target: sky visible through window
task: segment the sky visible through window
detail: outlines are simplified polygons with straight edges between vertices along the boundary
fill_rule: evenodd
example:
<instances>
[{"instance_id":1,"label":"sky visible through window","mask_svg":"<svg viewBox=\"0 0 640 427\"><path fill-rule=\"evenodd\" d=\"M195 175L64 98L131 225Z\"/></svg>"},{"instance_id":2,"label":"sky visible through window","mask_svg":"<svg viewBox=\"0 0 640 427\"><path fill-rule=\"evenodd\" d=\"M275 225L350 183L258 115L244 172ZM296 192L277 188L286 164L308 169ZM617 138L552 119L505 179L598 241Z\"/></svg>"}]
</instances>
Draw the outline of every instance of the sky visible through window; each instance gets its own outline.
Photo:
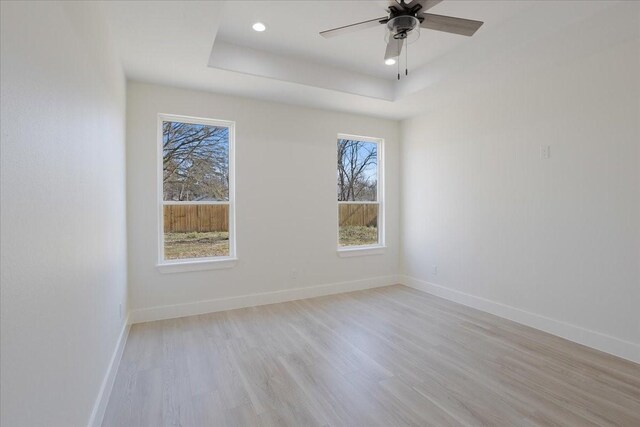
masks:
<instances>
[{"instance_id":1,"label":"sky visible through window","mask_svg":"<svg viewBox=\"0 0 640 427\"><path fill-rule=\"evenodd\" d=\"M371 142L348 139L338 139L338 201L375 201L377 197L377 162L378 164L377 151L378 147L377 143Z\"/></svg>"},{"instance_id":2,"label":"sky visible through window","mask_svg":"<svg viewBox=\"0 0 640 427\"><path fill-rule=\"evenodd\" d=\"M165 201L226 201L229 197L229 128L223 127L175 122L163 122L163 195Z\"/></svg>"}]
</instances>

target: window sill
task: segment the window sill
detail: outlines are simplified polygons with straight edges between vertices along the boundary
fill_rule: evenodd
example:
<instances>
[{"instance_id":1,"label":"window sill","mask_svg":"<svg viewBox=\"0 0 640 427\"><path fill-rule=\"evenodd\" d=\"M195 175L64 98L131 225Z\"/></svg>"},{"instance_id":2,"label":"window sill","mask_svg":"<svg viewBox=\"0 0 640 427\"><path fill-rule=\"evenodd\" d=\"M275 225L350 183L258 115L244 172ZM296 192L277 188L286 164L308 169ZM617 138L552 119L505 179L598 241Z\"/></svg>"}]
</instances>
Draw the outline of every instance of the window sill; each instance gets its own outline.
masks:
<instances>
[{"instance_id":1,"label":"window sill","mask_svg":"<svg viewBox=\"0 0 640 427\"><path fill-rule=\"evenodd\" d=\"M160 273L165 274L184 272L199 271L223 269L231 268L236 265L238 260L237 258L226 257L219 259L195 260L176 262L157 263L156 267Z\"/></svg>"},{"instance_id":2,"label":"window sill","mask_svg":"<svg viewBox=\"0 0 640 427\"><path fill-rule=\"evenodd\" d=\"M380 255L384 254L387 246L369 246L367 247L362 247L342 248L338 249L337 253L339 257L352 257L359 256Z\"/></svg>"}]
</instances>

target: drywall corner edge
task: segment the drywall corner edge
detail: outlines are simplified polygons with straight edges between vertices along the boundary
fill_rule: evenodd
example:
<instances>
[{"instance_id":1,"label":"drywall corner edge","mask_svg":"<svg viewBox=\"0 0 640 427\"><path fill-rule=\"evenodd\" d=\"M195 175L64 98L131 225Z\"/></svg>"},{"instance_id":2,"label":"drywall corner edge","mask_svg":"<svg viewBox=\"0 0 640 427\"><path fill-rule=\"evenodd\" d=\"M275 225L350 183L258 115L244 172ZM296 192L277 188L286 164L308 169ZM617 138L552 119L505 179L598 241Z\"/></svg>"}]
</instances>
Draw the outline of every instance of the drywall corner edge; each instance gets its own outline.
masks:
<instances>
[{"instance_id":1,"label":"drywall corner edge","mask_svg":"<svg viewBox=\"0 0 640 427\"><path fill-rule=\"evenodd\" d=\"M126 319L122 329L105 375L99 391L88 423L88 427L101 427L111 393L122 357L129 333L131 324L129 315Z\"/></svg>"}]
</instances>

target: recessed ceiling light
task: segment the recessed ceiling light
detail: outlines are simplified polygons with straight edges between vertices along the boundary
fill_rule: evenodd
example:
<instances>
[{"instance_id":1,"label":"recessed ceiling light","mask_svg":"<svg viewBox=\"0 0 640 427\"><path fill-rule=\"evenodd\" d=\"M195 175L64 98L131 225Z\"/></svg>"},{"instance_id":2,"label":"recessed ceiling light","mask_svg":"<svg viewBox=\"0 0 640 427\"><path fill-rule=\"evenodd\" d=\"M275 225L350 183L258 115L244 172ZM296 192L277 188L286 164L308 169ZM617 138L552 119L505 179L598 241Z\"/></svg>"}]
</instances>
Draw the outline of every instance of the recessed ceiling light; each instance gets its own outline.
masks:
<instances>
[{"instance_id":1,"label":"recessed ceiling light","mask_svg":"<svg viewBox=\"0 0 640 427\"><path fill-rule=\"evenodd\" d=\"M385 62L386 65L394 65L396 62L397 61L393 58L388 58L390 59L386 59Z\"/></svg>"},{"instance_id":2,"label":"recessed ceiling light","mask_svg":"<svg viewBox=\"0 0 640 427\"><path fill-rule=\"evenodd\" d=\"M266 30L266 26L263 23L259 22L257 22L252 25L253 30L254 30L258 32L262 32Z\"/></svg>"}]
</instances>

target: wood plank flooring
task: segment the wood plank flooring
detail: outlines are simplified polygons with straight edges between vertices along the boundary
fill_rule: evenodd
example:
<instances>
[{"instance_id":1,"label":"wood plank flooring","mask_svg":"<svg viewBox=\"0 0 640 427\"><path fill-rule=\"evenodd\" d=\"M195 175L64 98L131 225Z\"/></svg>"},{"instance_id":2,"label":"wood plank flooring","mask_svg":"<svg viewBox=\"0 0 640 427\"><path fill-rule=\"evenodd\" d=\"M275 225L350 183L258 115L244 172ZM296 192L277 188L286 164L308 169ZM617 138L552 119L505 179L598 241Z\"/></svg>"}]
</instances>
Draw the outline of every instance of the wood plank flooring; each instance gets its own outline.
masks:
<instances>
[{"instance_id":1,"label":"wood plank flooring","mask_svg":"<svg viewBox=\"0 0 640 427\"><path fill-rule=\"evenodd\" d=\"M103 426L582 426L640 426L640 366L521 325L399 285L292 302L134 325L128 340L104 420Z\"/></svg>"}]
</instances>

